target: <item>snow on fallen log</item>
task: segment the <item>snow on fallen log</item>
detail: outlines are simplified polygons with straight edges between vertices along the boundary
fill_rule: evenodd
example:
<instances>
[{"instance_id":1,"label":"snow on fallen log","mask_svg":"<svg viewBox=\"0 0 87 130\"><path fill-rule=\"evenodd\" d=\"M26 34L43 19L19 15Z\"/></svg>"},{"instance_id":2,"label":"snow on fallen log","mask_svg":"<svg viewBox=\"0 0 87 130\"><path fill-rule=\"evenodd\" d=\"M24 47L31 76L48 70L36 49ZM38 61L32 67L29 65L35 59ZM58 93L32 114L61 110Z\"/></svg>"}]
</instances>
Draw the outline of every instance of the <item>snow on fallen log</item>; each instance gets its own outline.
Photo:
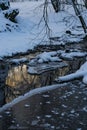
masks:
<instances>
[{"instance_id":1,"label":"snow on fallen log","mask_svg":"<svg viewBox=\"0 0 87 130\"><path fill-rule=\"evenodd\" d=\"M74 73L64 76L58 78L60 82L61 81L67 81L74 80L72 79L83 77L86 73L87 75L87 72L83 71L82 72L78 72Z\"/></svg>"},{"instance_id":2,"label":"snow on fallen log","mask_svg":"<svg viewBox=\"0 0 87 130\"><path fill-rule=\"evenodd\" d=\"M85 62L80 68L79 70L78 70L74 73L64 76L60 77L57 79L56 80L56 81L63 82L64 82L76 79L82 77L83 77L83 81L86 85L87 83L87 62Z\"/></svg>"},{"instance_id":3,"label":"snow on fallen log","mask_svg":"<svg viewBox=\"0 0 87 130\"><path fill-rule=\"evenodd\" d=\"M16 104L24 100L26 100L26 99L31 97L37 94L39 94L49 91L51 91L57 88L62 87L64 87L68 84L64 83L63 84L59 84L47 86L44 86L40 88L37 88L26 93L27 94L22 95L17 98L16 98L11 102L6 104L2 107L0 108L0 112L2 112L9 108L10 107L12 107Z\"/></svg>"}]
</instances>

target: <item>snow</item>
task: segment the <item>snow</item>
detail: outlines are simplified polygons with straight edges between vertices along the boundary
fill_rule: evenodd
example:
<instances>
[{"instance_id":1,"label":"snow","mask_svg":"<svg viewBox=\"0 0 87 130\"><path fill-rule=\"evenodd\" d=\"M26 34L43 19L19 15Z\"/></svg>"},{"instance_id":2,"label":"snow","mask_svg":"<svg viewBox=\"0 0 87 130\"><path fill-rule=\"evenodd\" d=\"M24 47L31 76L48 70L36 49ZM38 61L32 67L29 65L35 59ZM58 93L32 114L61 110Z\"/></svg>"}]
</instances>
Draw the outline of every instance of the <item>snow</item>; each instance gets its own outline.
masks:
<instances>
[{"instance_id":1,"label":"snow","mask_svg":"<svg viewBox=\"0 0 87 130\"><path fill-rule=\"evenodd\" d=\"M55 51L51 52L44 52L36 56L36 58L31 60L29 64L33 64L36 60L37 63L43 63L50 62L54 62L61 61L61 59L59 57L58 59L57 52Z\"/></svg>"},{"instance_id":2,"label":"snow","mask_svg":"<svg viewBox=\"0 0 87 130\"><path fill-rule=\"evenodd\" d=\"M3 43L2 39L3 40L3 37L4 37L4 39L6 43L6 40L4 35L7 34L7 36L10 36L11 33L1 33L1 32L4 32L9 30L13 30L16 29L17 27L16 28L17 24L15 24L10 21L4 17L3 13L2 12L0 12L0 37L1 39L0 39L0 42L2 42ZM3 36L3 37L2 36ZM3 45L2 46L3 46ZM0 50L1 50L1 49Z\"/></svg>"},{"instance_id":3,"label":"snow","mask_svg":"<svg viewBox=\"0 0 87 130\"><path fill-rule=\"evenodd\" d=\"M61 57L72 59L75 57L82 57L87 55L87 52L79 52L81 51L77 52L79 51L75 52L76 51L72 52L68 52L70 53L64 52L61 54Z\"/></svg>"},{"instance_id":4,"label":"snow","mask_svg":"<svg viewBox=\"0 0 87 130\"><path fill-rule=\"evenodd\" d=\"M50 71L60 68L67 67L68 65L64 62L49 62L41 64L40 63L38 64L34 62L34 64L29 64L28 69L28 73L31 74L37 74L38 75L48 71Z\"/></svg>"},{"instance_id":5,"label":"snow","mask_svg":"<svg viewBox=\"0 0 87 130\"><path fill-rule=\"evenodd\" d=\"M83 77L83 83L87 84L87 60L80 68L79 70L78 70L74 73L60 77L58 79L59 81L65 81L74 80L72 79ZM56 79L56 80L57 80L57 79Z\"/></svg>"},{"instance_id":6,"label":"snow","mask_svg":"<svg viewBox=\"0 0 87 130\"><path fill-rule=\"evenodd\" d=\"M25 104L25 106L27 109L30 105L29 104Z\"/></svg>"},{"instance_id":7,"label":"snow","mask_svg":"<svg viewBox=\"0 0 87 130\"><path fill-rule=\"evenodd\" d=\"M27 61L27 58L21 58L19 59L12 59L11 62L14 63L19 64Z\"/></svg>"},{"instance_id":8,"label":"snow","mask_svg":"<svg viewBox=\"0 0 87 130\"><path fill-rule=\"evenodd\" d=\"M36 120L33 120L31 124L33 126L34 126L40 121Z\"/></svg>"},{"instance_id":9,"label":"snow","mask_svg":"<svg viewBox=\"0 0 87 130\"><path fill-rule=\"evenodd\" d=\"M41 88L37 88L28 92L27 93L23 95L18 97L19 98L16 98L11 102L7 104L0 108L0 112L4 111L5 110L10 107L11 107L17 103L19 103L19 102L24 100L28 98L33 96L34 95L45 92L56 89L56 88L61 87L63 87L67 84L65 83L61 84L57 85L59 84L56 85L46 86ZM25 105L25 107L26 107L26 106Z\"/></svg>"},{"instance_id":10,"label":"snow","mask_svg":"<svg viewBox=\"0 0 87 130\"><path fill-rule=\"evenodd\" d=\"M3 3L6 5L4 6L9 6L9 0L0 0L0 4Z\"/></svg>"},{"instance_id":11,"label":"snow","mask_svg":"<svg viewBox=\"0 0 87 130\"><path fill-rule=\"evenodd\" d=\"M1 42L0 51L0 57L7 56L5 55L10 55L14 54L18 52L25 52L30 49L32 49L36 46L40 44L51 44L48 42L48 38L46 34L46 30L44 21L42 17L43 15L43 2L45 1L41 0L43 1L34 1L20 2L15 2L11 3L11 8L18 8L19 10L19 14L16 18L16 19L18 23L14 23L5 18L4 18L2 10L0 13L0 44ZM68 8L68 11L62 11L59 13L55 13L51 5L49 5L48 10L49 21L48 23L51 30L50 35L53 37L59 37L59 41L51 43L54 44L65 44L65 42L70 41L79 41L84 37L84 33L80 23L77 17L74 16L75 13L74 12L72 8ZM73 35L66 34L67 29L68 30L70 30ZM86 12L85 10L84 16L84 17L86 16ZM85 19L87 20L86 17ZM78 27L79 25L79 29Z\"/></svg>"},{"instance_id":12,"label":"snow","mask_svg":"<svg viewBox=\"0 0 87 130\"><path fill-rule=\"evenodd\" d=\"M48 95L41 95L46 98L50 96Z\"/></svg>"},{"instance_id":13,"label":"snow","mask_svg":"<svg viewBox=\"0 0 87 130\"><path fill-rule=\"evenodd\" d=\"M67 50L70 52L66 52L66 50L62 51L62 50L57 51L45 52L42 53L37 55L36 57L30 60L29 65L33 65L37 63L39 64L43 63L54 62L60 62L63 60L61 58L73 59L75 57L83 57L87 55L87 52L82 52L79 50L74 50L70 49L72 50Z\"/></svg>"}]
</instances>

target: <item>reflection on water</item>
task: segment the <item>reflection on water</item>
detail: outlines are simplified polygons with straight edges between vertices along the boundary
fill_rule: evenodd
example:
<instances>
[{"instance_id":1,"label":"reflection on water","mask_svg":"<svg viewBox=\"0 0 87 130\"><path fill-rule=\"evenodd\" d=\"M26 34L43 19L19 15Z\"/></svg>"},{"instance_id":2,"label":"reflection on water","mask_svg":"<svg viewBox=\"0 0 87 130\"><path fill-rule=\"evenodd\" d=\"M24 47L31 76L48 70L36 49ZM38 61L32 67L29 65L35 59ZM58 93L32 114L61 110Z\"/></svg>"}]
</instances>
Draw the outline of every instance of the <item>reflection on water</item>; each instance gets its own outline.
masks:
<instances>
[{"instance_id":1,"label":"reflection on water","mask_svg":"<svg viewBox=\"0 0 87 130\"><path fill-rule=\"evenodd\" d=\"M16 97L27 92L32 89L43 86L47 85L51 85L56 77L63 75L65 75L68 71L68 67L59 68L55 70L47 72L45 72L39 75L31 75L29 74L27 69L27 65L23 64L25 65L21 65L19 66L13 67L8 71L8 75L6 79L6 85L8 86L6 90L7 95L6 98L6 102L8 102L12 100Z\"/></svg>"},{"instance_id":2,"label":"reflection on water","mask_svg":"<svg viewBox=\"0 0 87 130\"><path fill-rule=\"evenodd\" d=\"M8 68L8 64L6 63L2 63L1 61L0 66L0 106L1 106L6 103L11 101L15 98L19 96L24 94L30 90L35 88L44 86L53 84L55 79L59 76L65 75L65 74L74 72L78 69L81 64L83 64L84 60L83 58L79 58L77 61L77 59L73 61L67 61L68 65L68 68L67 66L61 67L59 67L55 69L47 71L38 75L30 74L28 72L28 68L27 64L23 63L19 65L9 65L9 70Z\"/></svg>"},{"instance_id":3,"label":"reflection on water","mask_svg":"<svg viewBox=\"0 0 87 130\"><path fill-rule=\"evenodd\" d=\"M28 78L28 74L27 74L27 66L26 65L23 65L23 66L17 66L17 67L13 67L13 68L11 68L11 70L9 70L7 78L6 78L6 84L9 85L10 87L19 87L21 83L22 84L22 82L26 82L26 80L27 80L28 83L27 77ZM25 79L26 79L26 80Z\"/></svg>"},{"instance_id":4,"label":"reflection on water","mask_svg":"<svg viewBox=\"0 0 87 130\"><path fill-rule=\"evenodd\" d=\"M5 88L6 84L5 86L5 80L7 76L8 72L8 65L6 65L6 63L2 60L0 60L0 106L4 105L5 103Z\"/></svg>"}]
</instances>

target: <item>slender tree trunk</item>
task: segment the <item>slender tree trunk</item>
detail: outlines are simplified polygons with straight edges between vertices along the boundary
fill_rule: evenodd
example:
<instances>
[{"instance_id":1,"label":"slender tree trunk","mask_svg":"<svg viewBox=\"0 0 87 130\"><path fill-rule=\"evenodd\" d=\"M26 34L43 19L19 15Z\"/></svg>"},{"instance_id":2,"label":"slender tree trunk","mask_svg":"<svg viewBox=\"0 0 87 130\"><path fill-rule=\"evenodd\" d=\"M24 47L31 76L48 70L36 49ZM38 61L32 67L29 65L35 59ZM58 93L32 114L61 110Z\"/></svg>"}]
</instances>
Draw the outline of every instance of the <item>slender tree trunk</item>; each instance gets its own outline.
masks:
<instances>
[{"instance_id":1,"label":"slender tree trunk","mask_svg":"<svg viewBox=\"0 0 87 130\"><path fill-rule=\"evenodd\" d=\"M84 0L85 7L87 8L87 0Z\"/></svg>"},{"instance_id":2,"label":"slender tree trunk","mask_svg":"<svg viewBox=\"0 0 87 130\"><path fill-rule=\"evenodd\" d=\"M52 5L55 11L56 12L60 11L60 0L51 0Z\"/></svg>"},{"instance_id":3,"label":"slender tree trunk","mask_svg":"<svg viewBox=\"0 0 87 130\"><path fill-rule=\"evenodd\" d=\"M87 29L86 24L79 10L76 5L77 1L76 0L72 0L73 7L75 11L75 12L79 19L81 23L85 33L87 33L86 27Z\"/></svg>"}]
</instances>

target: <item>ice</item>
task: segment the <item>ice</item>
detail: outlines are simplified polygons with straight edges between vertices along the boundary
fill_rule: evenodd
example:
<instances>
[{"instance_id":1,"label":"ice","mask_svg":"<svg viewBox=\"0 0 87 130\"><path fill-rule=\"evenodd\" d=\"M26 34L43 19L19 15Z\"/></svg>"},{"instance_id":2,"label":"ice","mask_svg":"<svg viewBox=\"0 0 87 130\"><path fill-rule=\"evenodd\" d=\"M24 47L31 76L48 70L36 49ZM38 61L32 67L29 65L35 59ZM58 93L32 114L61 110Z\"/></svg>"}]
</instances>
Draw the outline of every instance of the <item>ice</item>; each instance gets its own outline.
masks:
<instances>
[{"instance_id":1,"label":"ice","mask_svg":"<svg viewBox=\"0 0 87 130\"><path fill-rule=\"evenodd\" d=\"M10 113L10 111L5 111L5 112L8 116Z\"/></svg>"},{"instance_id":2,"label":"ice","mask_svg":"<svg viewBox=\"0 0 87 130\"><path fill-rule=\"evenodd\" d=\"M82 130L82 128L77 128L77 130Z\"/></svg>"},{"instance_id":3,"label":"ice","mask_svg":"<svg viewBox=\"0 0 87 130\"><path fill-rule=\"evenodd\" d=\"M44 103L40 102L40 106L41 105Z\"/></svg>"},{"instance_id":4,"label":"ice","mask_svg":"<svg viewBox=\"0 0 87 130\"><path fill-rule=\"evenodd\" d=\"M40 116L37 116L37 119L40 119Z\"/></svg>"},{"instance_id":5,"label":"ice","mask_svg":"<svg viewBox=\"0 0 87 130\"><path fill-rule=\"evenodd\" d=\"M47 123L42 126L46 127L48 127L52 126L48 123Z\"/></svg>"},{"instance_id":6,"label":"ice","mask_svg":"<svg viewBox=\"0 0 87 130\"><path fill-rule=\"evenodd\" d=\"M55 126L51 126L51 129L55 129Z\"/></svg>"},{"instance_id":7,"label":"ice","mask_svg":"<svg viewBox=\"0 0 87 130\"><path fill-rule=\"evenodd\" d=\"M63 104L62 105L63 108L67 108L67 106Z\"/></svg>"},{"instance_id":8,"label":"ice","mask_svg":"<svg viewBox=\"0 0 87 130\"><path fill-rule=\"evenodd\" d=\"M86 96L85 98L84 96L83 100L87 100Z\"/></svg>"},{"instance_id":9,"label":"ice","mask_svg":"<svg viewBox=\"0 0 87 130\"><path fill-rule=\"evenodd\" d=\"M10 121L13 123L15 123L15 120Z\"/></svg>"},{"instance_id":10,"label":"ice","mask_svg":"<svg viewBox=\"0 0 87 130\"><path fill-rule=\"evenodd\" d=\"M1 118L4 116L0 115L0 119Z\"/></svg>"},{"instance_id":11,"label":"ice","mask_svg":"<svg viewBox=\"0 0 87 130\"><path fill-rule=\"evenodd\" d=\"M53 116L49 115L45 115L46 118L51 118Z\"/></svg>"},{"instance_id":12,"label":"ice","mask_svg":"<svg viewBox=\"0 0 87 130\"><path fill-rule=\"evenodd\" d=\"M37 120L33 120L35 121L32 121L31 125L33 126L38 124L39 121Z\"/></svg>"},{"instance_id":13,"label":"ice","mask_svg":"<svg viewBox=\"0 0 87 130\"><path fill-rule=\"evenodd\" d=\"M31 106L28 104L23 105L27 108Z\"/></svg>"},{"instance_id":14,"label":"ice","mask_svg":"<svg viewBox=\"0 0 87 130\"><path fill-rule=\"evenodd\" d=\"M83 108L83 111L87 112L87 106Z\"/></svg>"},{"instance_id":15,"label":"ice","mask_svg":"<svg viewBox=\"0 0 87 130\"><path fill-rule=\"evenodd\" d=\"M51 104L51 102L49 101L47 101L46 104Z\"/></svg>"},{"instance_id":16,"label":"ice","mask_svg":"<svg viewBox=\"0 0 87 130\"><path fill-rule=\"evenodd\" d=\"M12 125L7 129L12 130L16 130L16 129L20 130L24 130L28 129L28 127L20 126L16 126Z\"/></svg>"},{"instance_id":17,"label":"ice","mask_svg":"<svg viewBox=\"0 0 87 130\"><path fill-rule=\"evenodd\" d=\"M64 111L62 114L61 112L61 116L64 116L65 115Z\"/></svg>"},{"instance_id":18,"label":"ice","mask_svg":"<svg viewBox=\"0 0 87 130\"><path fill-rule=\"evenodd\" d=\"M73 108L70 113L73 113L71 114L75 113L75 111Z\"/></svg>"},{"instance_id":19,"label":"ice","mask_svg":"<svg viewBox=\"0 0 87 130\"><path fill-rule=\"evenodd\" d=\"M47 95L43 94L45 95L41 95L46 98L51 96Z\"/></svg>"}]
</instances>

